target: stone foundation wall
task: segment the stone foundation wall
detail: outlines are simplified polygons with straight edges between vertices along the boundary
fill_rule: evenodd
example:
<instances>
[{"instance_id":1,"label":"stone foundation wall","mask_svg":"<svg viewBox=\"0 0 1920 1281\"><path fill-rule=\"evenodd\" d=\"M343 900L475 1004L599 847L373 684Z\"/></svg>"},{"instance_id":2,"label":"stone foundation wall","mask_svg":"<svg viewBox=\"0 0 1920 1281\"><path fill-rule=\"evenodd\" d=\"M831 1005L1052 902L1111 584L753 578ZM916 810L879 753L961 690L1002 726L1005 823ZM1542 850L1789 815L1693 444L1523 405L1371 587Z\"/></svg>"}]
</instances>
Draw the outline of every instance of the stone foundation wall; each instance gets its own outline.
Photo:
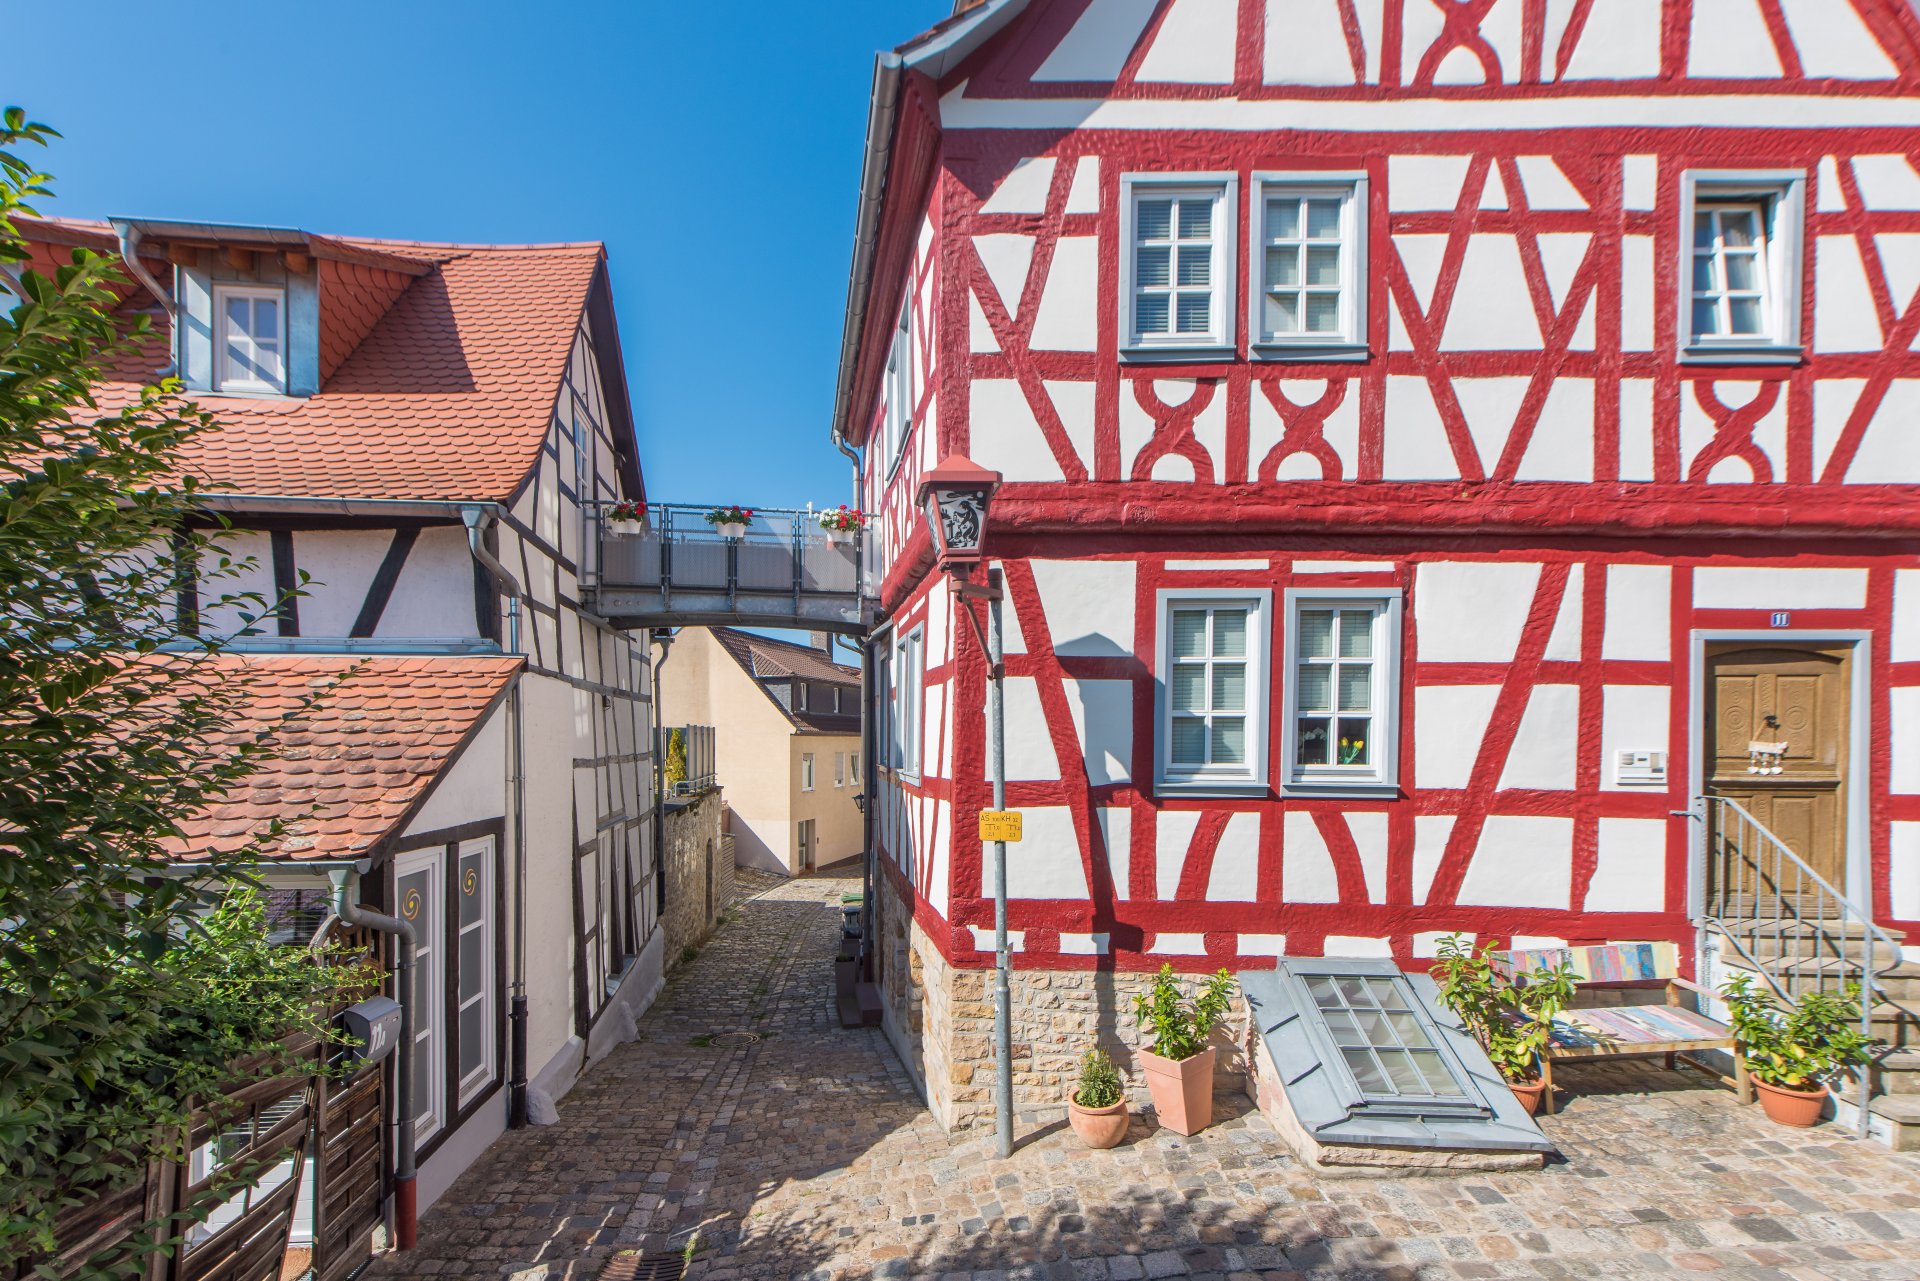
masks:
<instances>
[{"instance_id":1,"label":"stone foundation wall","mask_svg":"<svg viewBox=\"0 0 1920 1281\"><path fill-rule=\"evenodd\" d=\"M952 967L910 917L910 910L883 875L880 894L884 1028L926 1096L929 1109L949 1130L992 1126L994 1122L994 970ZM1133 1015L1133 996L1149 986L1151 973L1105 970L1023 971L1016 951L1009 989L1015 1108L1061 1106L1077 1077L1079 1056L1092 1045L1104 1047L1119 1067L1136 1110L1149 1102L1134 1052L1144 1042ZM1245 1003L1236 999L1227 1023L1215 1031L1213 1041L1218 1050L1215 1090L1241 1091L1246 1087ZM1189 992L1197 986L1198 975L1181 976Z\"/></svg>"},{"instance_id":2,"label":"stone foundation wall","mask_svg":"<svg viewBox=\"0 0 1920 1281\"><path fill-rule=\"evenodd\" d=\"M693 797L669 802L665 805L664 858L666 873L666 898L663 916L666 966L674 966L688 946L697 946L710 935L734 892L734 860L731 837L722 834L723 793L717 788Z\"/></svg>"}]
</instances>

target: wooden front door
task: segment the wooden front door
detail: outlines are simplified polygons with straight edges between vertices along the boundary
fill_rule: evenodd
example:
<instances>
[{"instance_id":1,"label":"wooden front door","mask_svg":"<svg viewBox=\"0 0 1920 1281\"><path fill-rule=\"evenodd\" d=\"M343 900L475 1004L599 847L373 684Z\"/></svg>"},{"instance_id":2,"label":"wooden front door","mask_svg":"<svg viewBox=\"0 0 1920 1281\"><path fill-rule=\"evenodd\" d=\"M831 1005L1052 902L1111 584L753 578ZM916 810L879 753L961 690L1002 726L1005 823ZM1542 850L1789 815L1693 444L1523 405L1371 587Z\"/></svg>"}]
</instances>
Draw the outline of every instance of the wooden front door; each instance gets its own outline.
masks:
<instances>
[{"instance_id":1,"label":"wooden front door","mask_svg":"<svg viewBox=\"0 0 1920 1281\"><path fill-rule=\"evenodd\" d=\"M1851 645L1731 643L1710 647L1707 656L1706 756L1708 793L1733 799L1840 892L1846 893L1846 778L1848 763ZM1759 891L1794 894L1795 883L1775 884L1769 875ZM1717 848L1722 837L1710 806L1709 848ZM1738 888L1754 889L1750 874Z\"/></svg>"}]
</instances>

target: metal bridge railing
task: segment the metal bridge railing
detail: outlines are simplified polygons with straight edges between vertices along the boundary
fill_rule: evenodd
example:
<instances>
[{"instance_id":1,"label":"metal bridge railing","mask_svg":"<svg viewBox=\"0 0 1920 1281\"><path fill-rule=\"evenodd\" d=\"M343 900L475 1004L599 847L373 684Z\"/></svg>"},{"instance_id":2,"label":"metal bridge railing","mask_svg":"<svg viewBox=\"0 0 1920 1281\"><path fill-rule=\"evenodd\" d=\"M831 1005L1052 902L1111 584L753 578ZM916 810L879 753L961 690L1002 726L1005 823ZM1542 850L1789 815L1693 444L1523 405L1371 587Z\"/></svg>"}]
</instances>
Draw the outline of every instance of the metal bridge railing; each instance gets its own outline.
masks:
<instances>
[{"instance_id":1,"label":"metal bridge railing","mask_svg":"<svg viewBox=\"0 0 1920 1281\"><path fill-rule=\"evenodd\" d=\"M866 530L839 540L820 527L817 512L798 509L756 509L739 537L730 537L705 519L708 505L649 503L637 528L621 529L606 518L607 503L588 508L597 558L588 577L590 586L602 589L635 589L661 595L663 609L672 610L674 595L724 596L731 604L743 597L791 597L796 615L804 598L826 596L860 597L876 595L877 584Z\"/></svg>"},{"instance_id":2,"label":"metal bridge railing","mask_svg":"<svg viewBox=\"0 0 1920 1281\"><path fill-rule=\"evenodd\" d=\"M1698 796L1690 813L1706 825L1706 926L1724 938L1741 963L1760 976L1777 998L1790 1004L1807 991L1843 993L1848 982L1860 983L1862 1033L1871 1039L1872 1008L1886 990L1877 977L1882 967L1897 964L1903 956L1895 939L1872 922L1871 914L1835 888L1747 810L1729 796ZM1859 1070L1859 1133L1866 1135L1871 1084L1869 1069Z\"/></svg>"}]
</instances>

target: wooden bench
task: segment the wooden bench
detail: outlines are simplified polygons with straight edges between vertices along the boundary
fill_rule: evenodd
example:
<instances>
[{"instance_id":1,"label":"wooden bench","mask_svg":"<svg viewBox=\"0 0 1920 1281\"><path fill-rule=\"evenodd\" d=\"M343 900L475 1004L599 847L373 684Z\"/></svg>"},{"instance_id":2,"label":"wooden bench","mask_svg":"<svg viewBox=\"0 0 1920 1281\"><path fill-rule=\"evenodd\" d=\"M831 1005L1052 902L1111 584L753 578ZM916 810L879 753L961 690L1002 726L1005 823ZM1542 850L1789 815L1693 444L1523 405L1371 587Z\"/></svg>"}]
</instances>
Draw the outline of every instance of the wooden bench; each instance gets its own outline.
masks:
<instances>
[{"instance_id":1,"label":"wooden bench","mask_svg":"<svg viewBox=\"0 0 1920 1281\"><path fill-rule=\"evenodd\" d=\"M1556 1016L1541 1061L1545 1111L1555 1112L1552 1072L1553 1062L1663 1055L1669 1069L1681 1058L1734 1087L1742 1103L1752 1102L1753 1091L1730 1027L1682 1005L1682 990L1702 998L1716 995L1678 975L1678 947L1669 941L1495 952L1490 959L1496 971L1508 977L1568 963L1582 988L1654 981L1665 982L1666 1004L1622 1005L1566 1009ZM1734 1075L1730 1078L1692 1056L1703 1050L1727 1050L1733 1055Z\"/></svg>"}]
</instances>

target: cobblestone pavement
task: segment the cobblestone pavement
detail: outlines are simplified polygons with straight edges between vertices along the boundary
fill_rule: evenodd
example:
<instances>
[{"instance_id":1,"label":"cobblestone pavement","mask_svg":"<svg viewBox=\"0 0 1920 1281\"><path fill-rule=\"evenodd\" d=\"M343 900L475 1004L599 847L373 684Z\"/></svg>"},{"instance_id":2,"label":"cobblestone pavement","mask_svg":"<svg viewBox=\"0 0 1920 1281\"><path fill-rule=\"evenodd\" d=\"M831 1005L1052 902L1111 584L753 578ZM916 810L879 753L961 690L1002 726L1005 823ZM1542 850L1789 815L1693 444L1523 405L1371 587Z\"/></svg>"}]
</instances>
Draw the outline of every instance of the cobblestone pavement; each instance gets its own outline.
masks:
<instances>
[{"instance_id":1,"label":"cobblestone pavement","mask_svg":"<svg viewBox=\"0 0 1920 1281\"><path fill-rule=\"evenodd\" d=\"M632 1042L608 1055L561 1104L560 1124L506 1135L421 1223L419 1250L379 1262L373 1281L402 1277L589 1277L618 1249L679 1250L698 1231L692 1275L710 1280L951 1276L1109 1281L1170 1277L1398 1279L1643 1277L1705 1272L1727 1281L1920 1279L1920 1158L1850 1141L1827 1126L1806 1134L1781 1129L1697 1076L1632 1064L1555 1073L1575 1097L1545 1126L1565 1160L1528 1175L1326 1180L1303 1171L1245 1100L1220 1096L1215 1127L1188 1140L1137 1119L1128 1143L1108 1153L1082 1150L1058 1116L1029 1118L1012 1161L994 1161L989 1138L949 1138L926 1114L877 1030L841 1031L832 1015L830 962L844 877L777 882L735 908L735 920L672 979ZM759 1033L761 1041L737 1048L708 1038L737 1030Z\"/></svg>"}]
</instances>

